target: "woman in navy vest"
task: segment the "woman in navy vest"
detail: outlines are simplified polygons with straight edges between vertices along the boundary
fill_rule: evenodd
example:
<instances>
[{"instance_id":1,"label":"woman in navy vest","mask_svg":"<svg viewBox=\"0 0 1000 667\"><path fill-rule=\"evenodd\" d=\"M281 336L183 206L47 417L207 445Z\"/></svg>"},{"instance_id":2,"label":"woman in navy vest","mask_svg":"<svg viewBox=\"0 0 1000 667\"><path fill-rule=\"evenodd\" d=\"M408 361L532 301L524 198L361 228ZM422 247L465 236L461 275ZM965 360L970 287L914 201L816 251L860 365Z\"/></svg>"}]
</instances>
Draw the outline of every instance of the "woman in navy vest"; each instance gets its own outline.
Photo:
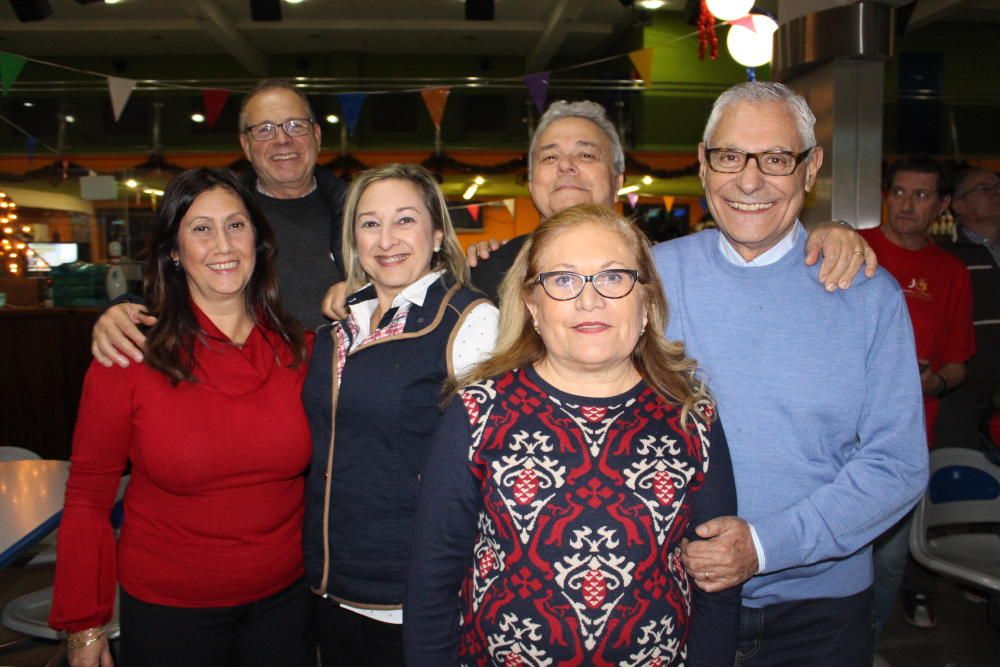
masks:
<instances>
[{"instance_id":1,"label":"woman in navy vest","mask_svg":"<svg viewBox=\"0 0 1000 667\"><path fill-rule=\"evenodd\" d=\"M496 308L470 287L468 268L447 211L445 200L432 175L421 166L394 164L364 172L354 180L346 198L342 244L347 280L349 317L319 330L302 398L312 430L313 454L307 488L304 548L307 577L315 593L322 596L317 615L322 665L391 667L403 664L401 627L404 577L408 569L412 520L420 478L432 433L438 423L444 381L484 358L493 348L498 316Z\"/></svg>"}]
</instances>

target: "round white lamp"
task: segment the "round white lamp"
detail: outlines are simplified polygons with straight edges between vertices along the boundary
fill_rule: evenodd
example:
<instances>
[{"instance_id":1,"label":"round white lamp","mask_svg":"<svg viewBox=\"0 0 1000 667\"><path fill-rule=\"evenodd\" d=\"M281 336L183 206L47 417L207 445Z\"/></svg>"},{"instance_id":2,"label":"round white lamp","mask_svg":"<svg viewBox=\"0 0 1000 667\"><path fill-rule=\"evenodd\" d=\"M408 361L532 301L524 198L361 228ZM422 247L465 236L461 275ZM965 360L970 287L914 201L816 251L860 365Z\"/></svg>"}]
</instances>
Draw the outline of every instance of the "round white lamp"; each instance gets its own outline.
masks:
<instances>
[{"instance_id":1,"label":"round white lamp","mask_svg":"<svg viewBox=\"0 0 1000 667\"><path fill-rule=\"evenodd\" d=\"M754 5L754 0L706 0L706 4L709 12L719 20L730 21L741 18L749 14Z\"/></svg>"},{"instance_id":2,"label":"round white lamp","mask_svg":"<svg viewBox=\"0 0 1000 667\"><path fill-rule=\"evenodd\" d=\"M734 25L730 26L727 38L727 47L732 58L738 63L746 67L758 67L768 63L772 60L773 34L779 27L774 20L767 16L754 13L751 17L754 27L754 31L742 25Z\"/></svg>"}]
</instances>

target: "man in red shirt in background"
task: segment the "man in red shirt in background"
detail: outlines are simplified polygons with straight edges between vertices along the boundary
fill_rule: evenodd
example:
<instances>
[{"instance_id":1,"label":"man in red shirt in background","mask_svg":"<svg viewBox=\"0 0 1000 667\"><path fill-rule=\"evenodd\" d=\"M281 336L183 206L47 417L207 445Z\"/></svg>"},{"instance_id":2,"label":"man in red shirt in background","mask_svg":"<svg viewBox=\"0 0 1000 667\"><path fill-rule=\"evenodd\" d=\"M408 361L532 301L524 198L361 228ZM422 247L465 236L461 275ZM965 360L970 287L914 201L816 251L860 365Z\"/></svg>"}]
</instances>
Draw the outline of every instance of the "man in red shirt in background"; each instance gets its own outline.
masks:
<instances>
[{"instance_id":1,"label":"man in red shirt in background","mask_svg":"<svg viewBox=\"0 0 1000 667\"><path fill-rule=\"evenodd\" d=\"M947 167L938 161L924 157L906 157L892 164L887 171L886 218L881 227L860 232L878 255L882 265L896 278L903 290L913 326L923 388L928 438L932 437L939 398L962 383L966 374L966 362L975 352L971 284L968 270L961 261L932 242L928 234L930 226L950 204L952 179ZM913 578L924 580L930 578L914 564L907 568L910 520L908 516L875 542L875 623L876 639L887 621L906 571L906 584L903 588L904 611L909 622L919 627L933 627L935 621L930 598L926 592L915 590Z\"/></svg>"}]
</instances>

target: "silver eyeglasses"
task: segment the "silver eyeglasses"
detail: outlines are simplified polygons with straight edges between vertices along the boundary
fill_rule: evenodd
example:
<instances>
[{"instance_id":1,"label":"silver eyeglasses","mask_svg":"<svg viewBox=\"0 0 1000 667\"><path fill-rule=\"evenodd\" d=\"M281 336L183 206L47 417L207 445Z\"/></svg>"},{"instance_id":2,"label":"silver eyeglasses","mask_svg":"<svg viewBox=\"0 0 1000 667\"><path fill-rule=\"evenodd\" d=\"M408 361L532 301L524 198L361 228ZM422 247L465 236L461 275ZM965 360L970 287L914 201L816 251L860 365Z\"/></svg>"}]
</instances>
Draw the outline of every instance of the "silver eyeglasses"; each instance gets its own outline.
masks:
<instances>
[{"instance_id":1,"label":"silver eyeglasses","mask_svg":"<svg viewBox=\"0 0 1000 667\"><path fill-rule=\"evenodd\" d=\"M577 298L584 290L586 283L590 282L601 296L611 299L619 299L628 295L639 280L639 274L637 270L625 269L613 269L603 271L590 275L584 275L567 271L541 272L534 282L540 284L547 295L554 300L565 301Z\"/></svg>"},{"instance_id":2,"label":"silver eyeglasses","mask_svg":"<svg viewBox=\"0 0 1000 667\"><path fill-rule=\"evenodd\" d=\"M744 170L751 158L755 161L759 170L766 175L781 176L790 176L809 155L814 146L800 153L795 153L787 151L769 151L754 153L747 152L735 149L721 148L705 148L705 154L710 168L714 171L724 173L738 173Z\"/></svg>"},{"instance_id":3,"label":"silver eyeglasses","mask_svg":"<svg viewBox=\"0 0 1000 667\"><path fill-rule=\"evenodd\" d=\"M245 128L244 132L250 136L254 141L269 141L274 139L277 135L279 126L289 137L303 136L309 133L315 121L310 118L290 118L280 123L276 123L269 121L262 122Z\"/></svg>"}]
</instances>

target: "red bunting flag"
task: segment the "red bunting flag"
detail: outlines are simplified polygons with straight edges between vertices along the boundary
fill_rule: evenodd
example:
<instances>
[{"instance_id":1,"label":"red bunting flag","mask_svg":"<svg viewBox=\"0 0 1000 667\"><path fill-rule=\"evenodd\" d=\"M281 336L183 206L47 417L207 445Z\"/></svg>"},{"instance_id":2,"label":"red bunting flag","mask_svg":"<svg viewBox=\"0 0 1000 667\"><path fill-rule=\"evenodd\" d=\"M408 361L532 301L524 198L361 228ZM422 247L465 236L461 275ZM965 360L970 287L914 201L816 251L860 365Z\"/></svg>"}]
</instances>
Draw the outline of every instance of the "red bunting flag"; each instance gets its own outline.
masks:
<instances>
[{"instance_id":1,"label":"red bunting flag","mask_svg":"<svg viewBox=\"0 0 1000 667\"><path fill-rule=\"evenodd\" d=\"M741 26L748 29L752 32L756 33L755 25L753 19L753 15L747 15L738 19L726 22L731 26Z\"/></svg>"},{"instance_id":2,"label":"red bunting flag","mask_svg":"<svg viewBox=\"0 0 1000 667\"><path fill-rule=\"evenodd\" d=\"M426 88L421 91L421 95L424 101L431 118L436 128L440 129L442 119L450 89L449 87L434 87L432 88Z\"/></svg>"},{"instance_id":3,"label":"red bunting flag","mask_svg":"<svg viewBox=\"0 0 1000 667\"><path fill-rule=\"evenodd\" d=\"M479 221L480 205L476 204L472 204L467 206L468 213L472 219L477 222Z\"/></svg>"},{"instance_id":4,"label":"red bunting flag","mask_svg":"<svg viewBox=\"0 0 1000 667\"><path fill-rule=\"evenodd\" d=\"M213 127L217 121L230 95L229 91L220 89L202 89L202 94L206 123L208 127Z\"/></svg>"}]
</instances>

